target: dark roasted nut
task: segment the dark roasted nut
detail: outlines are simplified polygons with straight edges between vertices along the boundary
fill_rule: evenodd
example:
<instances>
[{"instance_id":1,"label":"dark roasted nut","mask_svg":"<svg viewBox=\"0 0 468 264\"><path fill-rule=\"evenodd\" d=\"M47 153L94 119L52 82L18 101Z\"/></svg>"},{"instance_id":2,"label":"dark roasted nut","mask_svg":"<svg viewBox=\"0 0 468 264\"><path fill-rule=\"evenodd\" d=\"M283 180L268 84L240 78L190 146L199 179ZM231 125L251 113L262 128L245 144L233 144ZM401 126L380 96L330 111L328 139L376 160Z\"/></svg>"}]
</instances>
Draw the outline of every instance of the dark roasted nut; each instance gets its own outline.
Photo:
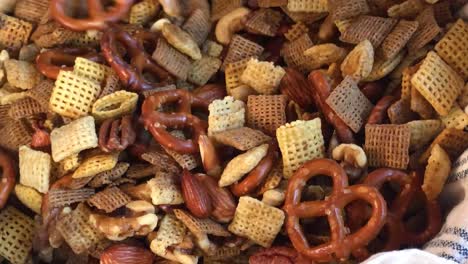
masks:
<instances>
[{"instance_id":1,"label":"dark roasted nut","mask_svg":"<svg viewBox=\"0 0 468 264\"><path fill-rule=\"evenodd\" d=\"M304 76L298 71L292 68L285 68L286 73L282 79L280 83L280 90L282 94L284 94L299 105L300 107L304 109L313 105L314 105L314 101L309 88L309 84Z\"/></svg>"},{"instance_id":2,"label":"dark roasted nut","mask_svg":"<svg viewBox=\"0 0 468 264\"><path fill-rule=\"evenodd\" d=\"M210 216L213 210L211 197L209 195L206 187L196 178L187 170L184 170L182 177L181 183L182 191L186 206L194 216L201 218L206 218Z\"/></svg>"},{"instance_id":3,"label":"dark roasted nut","mask_svg":"<svg viewBox=\"0 0 468 264\"><path fill-rule=\"evenodd\" d=\"M101 254L100 261L101 264L152 264L154 260L154 256L152 252L142 247L135 246L124 244L118 244L112 246L108 248Z\"/></svg>"}]
</instances>

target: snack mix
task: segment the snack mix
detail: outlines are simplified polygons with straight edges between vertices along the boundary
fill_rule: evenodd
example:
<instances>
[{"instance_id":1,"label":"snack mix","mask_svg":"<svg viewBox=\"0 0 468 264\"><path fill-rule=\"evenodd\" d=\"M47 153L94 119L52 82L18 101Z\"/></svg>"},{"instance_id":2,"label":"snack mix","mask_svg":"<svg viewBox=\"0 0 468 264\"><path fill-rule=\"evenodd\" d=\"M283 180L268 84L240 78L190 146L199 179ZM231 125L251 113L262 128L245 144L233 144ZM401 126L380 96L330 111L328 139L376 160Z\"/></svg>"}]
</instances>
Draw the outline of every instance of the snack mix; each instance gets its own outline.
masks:
<instances>
[{"instance_id":1,"label":"snack mix","mask_svg":"<svg viewBox=\"0 0 468 264\"><path fill-rule=\"evenodd\" d=\"M438 234L444 221L445 209L437 202L455 160L468 148L468 27L465 0L81 0L0 0L0 263L100 263L104 264L213 263L360 263L375 253L422 246Z\"/></svg>"}]
</instances>

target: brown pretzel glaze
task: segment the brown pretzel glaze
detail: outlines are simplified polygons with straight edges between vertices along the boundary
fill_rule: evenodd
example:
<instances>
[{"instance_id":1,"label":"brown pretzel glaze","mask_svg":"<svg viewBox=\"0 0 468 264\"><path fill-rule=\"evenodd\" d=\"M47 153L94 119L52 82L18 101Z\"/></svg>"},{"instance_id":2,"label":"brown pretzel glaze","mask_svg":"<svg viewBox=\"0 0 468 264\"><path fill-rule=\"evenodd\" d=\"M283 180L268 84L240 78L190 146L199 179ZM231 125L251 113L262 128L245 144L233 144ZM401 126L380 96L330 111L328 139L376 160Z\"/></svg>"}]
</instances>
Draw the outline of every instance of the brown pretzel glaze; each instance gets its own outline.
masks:
<instances>
[{"instance_id":1,"label":"brown pretzel glaze","mask_svg":"<svg viewBox=\"0 0 468 264\"><path fill-rule=\"evenodd\" d=\"M2 150L0 150L0 165L2 172L0 183L0 210L4 208L6 204L10 194L15 186L16 178L16 174L14 168L14 161L10 158L8 154Z\"/></svg>"},{"instance_id":2,"label":"brown pretzel glaze","mask_svg":"<svg viewBox=\"0 0 468 264\"><path fill-rule=\"evenodd\" d=\"M326 102L326 100L330 94L332 89L326 75L320 70L316 70L311 72L308 77L309 82L309 86L312 91L312 95L314 99L316 105L320 110L323 114L328 123L332 124L336 131L338 137L342 143L354 143L355 141L353 134L351 130L336 114Z\"/></svg>"},{"instance_id":3,"label":"brown pretzel glaze","mask_svg":"<svg viewBox=\"0 0 468 264\"><path fill-rule=\"evenodd\" d=\"M295 249L287 247L281 246L275 246L277 247L265 248L259 250L249 258L249 264L313 264L313 261L310 260L299 254Z\"/></svg>"},{"instance_id":4,"label":"brown pretzel glaze","mask_svg":"<svg viewBox=\"0 0 468 264\"><path fill-rule=\"evenodd\" d=\"M98 143L101 150L105 152L121 151L125 149L130 145L134 143L136 139L136 133L133 126L132 121L132 116L128 115L118 119L108 119L103 122L99 130L99 136Z\"/></svg>"},{"instance_id":5,"label":"brown pretzel glaze","mask_svg":"<svg viewBox=\"0 0 468 264\"><path fill-rule=\"evenodd\" d=\"M138 38L132 37L129 33L117 28L113 28L106 31L101 38L101 47L104 57L108 63L116 72L121 80L130 90L137 91L153 89L163 86L170 80L170 76L168 72L158 65L145 50L143 43L145 39L149 38L148 34L140 34ZM160 82L156 83L145 80L142 72L148 72L154 74ZM130 64L125 61L118 44L122 45L131 59Z\"/></svg>"},{"instance_id":6,"label":"brown pretzel glaze","mask_svg":"<svg viewBox=\"0 0 468 264\"><path fill-rule=\"evenodd\" d=\"M95 50L88 48L58 48L45 51L39 54L36 59L36 67L42 74L48 78L55 80L59 74L60 70L68 71L72 71L75 60L77 57L81 57L97 62L101 61L100 57Z\"/></svg>"},{"instance_id":7,"label":"brown pretzel glaze","mask_svg":"<svg viewBox=\"0 0 468 264\"><path fill-rule=\"evenodd\" d=\"M379 82L369 82L371 83L366 83L361 89L360 87L361 92L373 103L375 103L381 98L385 91L385 87Z\"/></svg>"},{"instance_id":8,"label":"brown pretzel glaze","mask_svg":"<svg viewBox=\"0 0 468 264\"><path fill-rule=\"evenodd\" d=\"M370 173L365 180L364 184L375 187L379 189L387 182L396 183L400 186L401 190L388 206L388 211L386 220L386 224L388 237L383 247L382 251L387 251L399 249L403 244L412 246L421 245L428 241L439 232L442 224L441 219L441 211L437 201L429 201L424 195L421 189L421 175L415 172L408 174L402 171L394 169L382 168ZM404 218L412 203L418 194L424 197L427 224L424 230L420 232L413 232L407 229L404 222ZM365 215L365 204L357 203L349 207L348 213L355 212L349 215L350 220L350 226L351 230L359 228ZM370 253L365 249L359 249L358 254L359 258L364 259L368 257Z\"/></svg>"},{"instance_id":9,"label":"brown pretzel glaze","mask_svg":"<svg viewBox=\"0 0 468 264\"><path fill-rule=\"evenodd\" d=\"M316 159L306 163L294 173L288 184L284 208L287 215L286 229L290 239L297 251L314 261L321 262L325 262L332 261L336 256L339 260L347 259L352 251L366 245L377 236L384 224L387 213L385 200L376 188L365 185L360 185L348 186L348 179L346 174L342 167L335 161L328 159ZM313 218L325 215L328 219L331 233L330 241L321 245L310 247L308 242L302 230L300 223L300 218ZM360 229L348 236L345 226L342 211L347 205L356 200L362 200L367 202L372 208L372 213L370 218L366 224ZM319 175L326 175L332 177L333 183L333 189L330 195L324 201L313 201L301 202L301 198L303 190L306 185L308 180Z\"/></svg>"},{"instance_id":10,"label":"brown pretzel glaze","mask_svg":"<svg viewBox=\"0 0 468 264\"><path fill-rule=\"evenodd\" d=\"M278 151L278 147L276 142L271 142L269 146L267 154L249 174L241 181L232 185L231 186L231 190L234 195L238 197L249 194L255 191L258 186L265 180L272 168L279 155Z\"/></svg>"},{"instance_id":11,"label":"brown pretzel glaze","mask_svg":"<svg viewBox=\"0 0 468 264\"><path fill-rule=\"evenodd\" d=\"M387 113L387 109L397 100L394 96L385 96L380 99L372 110L369 116L366 124L381 124L384 120L385 117Z\"/></svg>"},{"instance_id":12,"label":"brown pretzel glaze","mask_svg":"<svg viewBox=\"0 0 468 264\"><path fill-rule=\"evenodd\" d=\"M109 22L116 22L125 16L133 3L133 0L115 0L115 5L110 8L105 8L103 5L101 0L87 0L88 14L89 18L81 19L73 18L67 15L65 9L67 2L66 0L50 0L50 14L57 22L70 29L76 31L83 31L91 29L102 30L107 28Z\"/></svg>"}]
</instances>

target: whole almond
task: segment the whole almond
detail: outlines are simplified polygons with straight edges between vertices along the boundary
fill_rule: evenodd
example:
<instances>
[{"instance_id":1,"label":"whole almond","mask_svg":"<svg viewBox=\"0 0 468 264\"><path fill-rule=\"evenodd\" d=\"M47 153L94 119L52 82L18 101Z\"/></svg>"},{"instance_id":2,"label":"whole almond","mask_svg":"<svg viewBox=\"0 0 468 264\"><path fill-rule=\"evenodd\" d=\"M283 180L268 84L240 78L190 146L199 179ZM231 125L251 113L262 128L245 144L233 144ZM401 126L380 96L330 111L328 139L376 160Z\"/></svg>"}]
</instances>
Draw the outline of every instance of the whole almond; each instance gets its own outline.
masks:
<instances>
[{"instance_id":1,"label":"whole almond","mask_svg":"<svg viewBox=\"0 0 468 264\"><path fill-rule=\"evenodd\" d=\"M228 189L219 187L217 181L213 177L203 174L196 174L195 176L206 188L211 199L213 207L212 216L215 220L223 223L227 223L231 221L234 215L236 208L236 204L233 196Z\"/></svg>"},{"instance_id":2,"label":"whole almond","mask_svg":"<svg viewBox=\"0 0 468 264\"><path fill-rule=\"evenodd\" d=\"M150 251L142 247L135 246L124 244L116 244L106 249L101 255L100 260L100 264L152 264L154 260L154 254Z\"/></svg>"},{"instance_id":3,"label":"whole almond","mask_svg":"<svg viewBox=\"0 0 468 264\"><path fill-rule=\"evenodd\" d=\"M186 206L193 215L200 218L206 218L210 216L213 210L212 201L205 186L187 170L184 170L182 177L181 184L182 192L185 202Z\"/></svg>"},{"instance_id":4,"label":"whole almond","mask_svg":"<svg viewBox=\"0 0 468 264\"><path fill-rule=\"evenodd\" d=\"M287 96L292 100L297 103L300 107L304 109L314 104L313 98L310 92L309 85L306 79L303 74L296 70L292 68L285 68L286 72L282 79L280 83L280 89L281 93Z\"/></svg>"}]
</instances>

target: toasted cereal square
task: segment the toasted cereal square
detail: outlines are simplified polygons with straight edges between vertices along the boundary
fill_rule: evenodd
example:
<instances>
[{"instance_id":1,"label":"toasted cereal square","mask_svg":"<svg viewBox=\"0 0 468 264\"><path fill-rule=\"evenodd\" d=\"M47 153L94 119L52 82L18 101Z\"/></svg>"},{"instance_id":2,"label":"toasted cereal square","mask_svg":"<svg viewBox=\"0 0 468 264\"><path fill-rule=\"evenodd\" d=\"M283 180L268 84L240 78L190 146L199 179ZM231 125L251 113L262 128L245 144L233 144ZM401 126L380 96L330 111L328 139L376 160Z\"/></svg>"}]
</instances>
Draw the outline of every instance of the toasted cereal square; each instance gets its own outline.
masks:
<instances>
[{"instance_id":1,"label":"toasted cereal square","mask_svg":"<svg viewBox=\"0 0 468 264\"><path fill-rule=\"evenodd\" d=\"M278 128L286 123L286 108L287 100L286 96L282 95L249 95L247 102L247 125L252 128L261 130L262 131L269 135L275 135Z\"/></svg>"},{"instance_id":2,"label":"toasted cereal square","mask_svg":"<svg viewBox=\"0 0 468 264\"><path fill-rule=\"evenodd\" d=\"M263 8L274 7L279 7L284 6L288 4L288 0L257 0L259 7Z\"/></svg>"},{"instance_id":3,"label":"toasted cereal square","mask_svg":"<svg viewBox=\"0 0 468 264\"><path fill-rule=\"evenodd\" d=\"M402 71L401 82L401 98L405 99L406 100L410 100L411 98L411 89L412 91L411 79L414 74L419 69L419 65L414 65L416 66L407 67Z\"/></svg>"},{"instance_id":4,"label":"toasted cereal square","mask_svg":"<svg viewBox=\"0 0 468 264\"><path fill-rule=\"evenodd\" d=\"M411 136L410 137L410 150L415 150L424 146L432 140L442 131L443 127L441 120L416 120L407 123L410 129Z\"/></svg>"},{"instance_id":5,"label":"toasted cereal square","mask_svg":"<svg viewBox=\"0 0 468 264\"><path fill-rule=\"evenodd\" d=\"M374 167L387 167L399 169L406 169L409 162L409 150L411 133L409 127L406 125L366 125L365 130L365 143L364 148L368 158L369 166Z\"/></svg>"},{"instance_id":6,"label":"toasted cereal square","mask_svg":"<svg viewBox=\"0 0 468 264\"><path fill-rule=\"evenodd\" d=\"M8 82L8 83L17 88L24 89L22 90L32 89L35 85L39 83L41 79L41 74L37 71L35 66L31 63L26 61L22 61L11 59L4 62L4 66Z\"/></svg>"},{"instance_id":7,"label":"toasted cereal square","mask_svg":"<svg viewBox=\"0 0 468 264\"><path fill-rule=\"evenodd\" d=\"M325 153L325 145L321 129L321 122L320 118L315 118L315 119L307 121L298 120L291 123L288 123L278 128L276 134L278 142L282 155L284 168L283 172L286 179L290 178L299 167L306 162L314 159L324 157Z\"/></svg>"},{"instance_id":8,"label":"toasted cereal square","mask_svg":"<svg viewBox=\"0 0 468 264\"><path fill-rule=\"evenodd\" d=\"M411 80L412 86L416 88L431 104L437 112L440 115L444 116L448 114L453 105L463 88L464 82L462 78L434 52L430 50L417 72L413 76Z\"/></svg>"},{"instance_id":9,"label":"toasted cereal square","mask_svg":"<svg viewBox=\"0 0 468 264\"><path fill-rule=\"evenodd\" d=\"M221 100L216 100L212 102L209 106L208 129L208 135L212 135L215 133L227 130L236 128L243 127L245 122L245 105L242 101L236 100L232 96L228 96Z\"/></svg>"},{"instance_id":10,"label":"toasted cereal square","mask_svg":"<svg viewBox=\"0 0 468 264\"><path fill-rule=\"evenodd\" d=\"M95 129L94 117L88 116L76 120L59 128L52 130L51 135L51 141L52 157L55 162L59 162L68 157L77 154L83 150L94 148L98 146L98 141Z\"/></svg>"},{"instance_id":11,"label":"toasted cereal square","mask_svg":"<svg viewBox=\"0 0 468 264\"><path fill-rule=\"evenodd\" d=\"M118 76L112 69L105 79L104 82L102 90L99 96L99 98L101 98L105 96L121 90L123 89L123 85L122 85Z\"/></svg>"},{"instance_id":12,"label":"toasted cereal square","mask_svg":"<svg viewBox=\"0 0 468 264\"><path fill-rule=\"evenodd\" d=\"M243 237L245 237L264 247L270 247L272 243L281 229L285 218L284 212L277 208L268 205L256 199L247 196L243 196L239 200L235 213L234 219L228 227L228 230L237 235Z\"/></svg>"},{"instance_id":13,"label":"toasted cereal square","mask_svg":"<svg viewBox=\"0 0 468 264\"><path fill-rule=\"evenodd\" d=\"M463 90L461 94L458 99L458 104L459 102L460 107L465 108L468 104L468 81L465 85Z\"/></svg>"},{"instance_id":14,"label":"toasted cereal square","mask_svg":"<svg viewBox=\"0 0 468 264\"><path fill-rule=\"evenodd\" d=\"M455 128L460 130L464 130L468 125L468 114L466 113L455 103L454 105L447 116L441 117L441 119L446 128Z\"/></svg>"},{"instance_id":15,"label":"toasted cereal square","mask_svg":"<svg viewBox=\"0 0 468 264\"><path fill-rule=\"evenodd\" d=\"M49 6L49 1L45 0L19 0L21 1L17 1L14 12L14 16L18 18L24 19L28 21L30 21L34 23L39 23L48 10Z\"/></svg>"},{"instance_id":16,"label":"toasted cereal square","mask_svg":"<svg viewBox=\"0 0 468 264\"><path fill-rule=\"evenodd\" d=\"M247 31L257 34L269 36L274 37L280 25L283 16L281 12L271 9L260 9L253 12L248 19L245 24ZM324 1L320 0L318 1Z\"/></svg>"},{"instance_id":17,"label":"toasted cereal square","mask_svg":"<svg viewBox=\"0 0 468 264\"><path fill-rule=\"evenodd\" d=\"M368 39L376 50L397 23L396 19L371 16L364 15L357 18L344 32L340 37L340 40L347 43L357 44L363 40Z\"/></svg>"},{"instance_id":18,"label":"toasted cereal square","mask_svg":"<svg viewBox=\"0 0 468 264\"><path fill-rule=\"evenodd\" d=\"M304 52L313 46L313 43L308 34L309 33L305 33L293 41L285 44L281 50L281 55L283 56L284 60L288 67L292 67L304 73L305 73L311 70L315 67L315 63L305 56L304 57Z\"/></svg>"},{"instance_id":19,"label":"toasted cereal square","mask_svg":"<svg viewBox=\"0 0 468 264\"><path fill-rule=\"evenodd\" d=\"M158 168L158 170L168 172L174 174L180 173L181 171L179 166L175 160L163 150L151 150L146 152L141 155L141 159L148 162Z\"/></svg>"},{"instance_id":20,"label":"toasted cereal square","mask_svg":"<svg viewBox=\"0 0 468 264\"><path fill-rule=\"evenodd\" d=\"M330 13L333 21L344 20L348 19L362 15L369 14L370 10L368 3L364 0L336 0L329 4Z\"/></svg>"},{"instance_id":21,"label":"toasted cereal square","mask_svg":"<svg viewBox=\"0 0 468 264\"><path fill-rule=\"evenodd\" d=\"M59 219L57 223L57 229L63 237L75 254L81 254L95 247L98 243L98 242L104 238L102 234L97 231L89 222L89 217L91 213L90 209L85 205L81 202L76 209Z\"/></svg>"},{"instance_id":22,"label":"toasted cereal square","mask_svg":"<svg viewBox=\"0 0 468 264\"><path fill-rule=\"evenodd\" d=\"M437 199L443 188L445 183L450 174L451 168L451 163L450 158L444 149L437 144L432 148L425 171L424 176L424 182L422 186L422 189L426 195L429 200Z\"/></svg>"},{"instance_id":23,"label":"toasted cereal square","mask_svg":"<svg viewBox=\"0 0 468 264\"><path fill-rule=\"evenodd\" d=\"M181 53L176 49L171 46L164 38L159 38L156 48L152 56L155 61L170 73L180 79L185 81L187 78L190 69L191 63L189 58L185 55Z\"/></svg>"},{"instance_id":24,"label":"toasted cereal square","mask_svg":"<svg viewBox=\"0 0 468 264\"><path fill-rule=\"evenodd\" d=\"M412 18L419 14L424 8L426 6L424 2L426 1L422 0L407 0L400 3L397 3L389 7L387 11L389 17L398 18Z\"/></svg>"},{"instance_id":25,"label":"toasted cereal square","mask_svg":"<svg viewBox=\"0 0 468 264\"><path fill-rule=\"evenodd\" d=\"M445 150L450 157L453 162L468 148L468 132L467 132L453 128L445 128L433 141L426 151L420 156L419 163L425 163L429 157L433 147L437 144Z\"/></svg>"},{"instance_id":26,"label":"toasted cereal square","mask_svg":"<svg viewBox=\"0 0 468 264\"><path fill-rule=\"evenodd\" d=\"M466 80L468 77L468 23L463 21L462 19L458 19L457 21L444 36L436 45L434 49L441 58L455 70L459 73L462 78Z\"/></svg>"},{"instance_id":27,"label":"toasted cereal square","mask_svg":"<svg viewBox=\"0 0 468 264\"><path fill-rule=\"evenodd\" d=\"M211 13L212 13L211 17L211 21L215 21L219 19L237 8L242 7L243 3L243 0L213 0L211 6Z\"/></svg>"},{"instance_id":28,"label":"toasted cereal square","mask_svg":"<svg viewBox=\"0 0 468 264\"><path fill-rule=\"evenodd\" d=\"M247 66L247 64L250 60L252 58L246 58L241 60L227 64L225 70L225 76L226 88L228 95L231 95L233 90L238 87L242 85L241 78L242 75Z\"/></svg>"},{"instance_id":29,"label":"toasted cereal square","mask_svg":"<svg viewBox=\"0 0 468 264\"><path fill-rule=\"evenodd\" d=\"M76 179L77 178L84 178L94 176L99 173L113 169L116 165L118 160L118 154L111 153L113 154L101 154L90 157L84 160L80 165L75 171L72 177Z\"/></svg>"},{"instance_id":30,"label":"toasted cereal square","mask_svg":"<svg viewBox=\"0 0 468 264\"><path fill-rule=\"evenodd\" d=\"M431 119L437 116L436 112L431 103L427 101L415 87L411 86L410 102L410 106L411 110L417 113L424 119Z\"/></svg>"},{"instance_id":31,"label":"toasted cereal square","mask_svg":"<svg viewBox=\"0 0 468 264\"><path fill-rule=\"evenodd\" d=\"M32 248L32 244L34 233L34 220L24 214L11 206L9 206L0 211L0 256L5 257L5 259L14 264L21 264L26 263Z\"/></svg>"},{"instance_id":32,"label":"toasted cereal square","mask_svg":"<svg viewBox=\"0 0 468 264\"><path fill-rule=\"evenodd\" d=\"M0 138L0 146L14 152L17 152L20 146L30 144L31 140L31 136L27 128L23 122L15 120L8 118L7 122L0 130L0 135L3 135Z\"/></svg>"},{"instance_id":33,"label":"toasted cereal square","mask_svg":"<svg viewBox=\"0 0 468 264\"><path fill-rule=\"evenodd\" d=\"M227 64L241 60L247 58L260 56L264 52L264 47L258 44L239 35L234 35L229 46L229 48L225 58L221 67L221 70L224 70Z\"/></svg>"},{"instance_id":34,"label":"toasted cereal square","mask_svg":"<svg viewBox=\"0 0 468 264\"><path fill-rule=\"evenodd\" d=\"M9 116L15 120L19 120L23 118L32 118L36 115L41 113L45 113L49 110L47 108L43 108L38 102L33 99L29 97L28 97L21 99L11 104L11 106L9 110Z\"/></svg>"},{"instance_id":35,"label":"toasted cereal square","mask_svg":"<svg viewBox=\"0 0 468 264\"><path fill-rule=\"evenodd\" d=\"M207 83L214 74L216 74L222 63L220 59L214 57L208 56L203 56L200 60L196 60L192 65L190 70L188 74L188 81L198 85L203 85Z\"/></svg>"},{"instance_id":36,"label":"toasted cereal square","mask_svg":"<svg viewBox=\"0 0 468 264\"><path fill-rule=\"evenodd\" d=\"M97 98L101 91L101 87L99 83L80 76L73 72L65 71L60 71L50 98L50 102L49 106L51 110L63 116L71 118L78 118L87 115L91 110L93 103Z\"/></svg>"},{"instance_id":37,"label":"toasted cereal square","mask_svg":"<svg viewBox=\"0 0 468 264\"><path fill-rule=\"evenodd\" d=\"M111 70L108 66L94 62L85 58L79 57L78 56L75 60L74 68L73 72L77 74L77 75L94 81L98 83L102 83L104 81Z\"/></svg>"},{"instance_id":38,"label":"toasted cereal square","mask_svg":"<svg viewBox=\"0 0 468 264\"><path fill-rule=\"evenodd\" d=\"M415 21L400 20L393 30L389 33L382 43L377 52L381 55L386 59L390 59L396 56L405 46L415 32L418 28L419 22Z\"/></svg>"},{"instance_id":39,"label":"toasted cereal square","mask_svg":"<svg viewBox=\"0 0 468 264\"><path fill-rule=\"evenodd\" d=\"M42 194L41 194L33 188L25 186L21 184L16 184L15 187L14 192L16 196L21 202L23 204L37 214L41 214L42 198L43 198Z\"/></svg>"},{"instance_id":40,"label":"toasted cereal square","mask_svg":"<svg viewBox=\"0 0 468 264\"><path fill-rule=\"evenodd\" d=\"M163 147L166 152L180 165L180 167L188 170L192 170L198 167L201 163L199 157L195 155L191 154L182 154L172 150L168 148ZM176 130L169 132L175 137L184 140L186 139L185 135L184 135L183 131L177 130Z\"/></svg>"},{"instance_id":41,"label":"toasted cereal square","mask_svg":"<svg viewBox=\"0 0 468 264\"><path fill-rule=\"evenodd\" d=\"M303 23L302 22L298 22L289 28L287 32L284 35L287 40L292 42L293 41L300 37L304 34L306 34L309 32L309 28Z\"/></svg>"},{"instance_id":42,"label":"toasted cereal square","mask_svg":"<svg viewBox=\"0 0 468 264\"><path fill-rule=\"evenodd\" d=\"M207 38L207 37L211 30L211 23L209 15L204 12L200 9L196 9L187 19L182 27L182 29L188 33L198 45L203 44Z\"/></svg>"},{"instance_id":43,"label":"toasted cereal square","mask_svg":"<svg viewBox=\"0 0 468 264\"><path fill-rule=\"evenodd\" d=\"M263 182L259 188L258 195L261 195L267 191L275 188L279 186L282 179L284 178L283 173L283 166L281 160L279 163L275 164L273 168L272 168L264 182Z\"/></svg>"},{"instance_id":44,"label":"toasted cereal square","mask_svg":"<svg viewBox=\"0 0 468 264\"><path fill-rule=\"evenodd\" d=\"M223 46L216 42L211 40L206 40L203 44L202 49L202 53L206 54L208 56L214 57L218 58L221 54L223 50Z\"/></svg>"},{"instance_id":45,"label":"toasted cereal square","mask_svg":"<svg viewBox=\"0 0 468 264\"><path fill-rule=\"evenodd\" d=\"M161 221L160 225L155 238L151 241L150 246L152 252L161 257L168 258L172 251L167 250L168 246L176 245L182 242L187 232L185 225L177 219L175 215L171 214L166 214Z\"/></svg>"},{"instance_id":46,"label":"toasted cereal square","mask_svg":"<svg viewBox=\"0 0 468 264\"><path fill-rule=\"evenodd\" d=\"M20 183L26 186L34 188L41 193L45 193L48 191L51 172L51 158L49 154L44 152L33 150L26 146L21 146L19 149L19 157L20 179Z\"/></svg>"},{"instance_id":47,"label":"toasted cereal square","mask_svg":"<svg viewBox=\"0 0 468 264\"><path fill-rule=\"evenodd\" d=\"M373 108L372 103L367 98L359 89L355 80L348 76L334 89L327 99L326 102L343 121L356 133L360 130Z\"/></svg>"},{"instance_id":48,"label":"toasted cereal square","mask_svg":"<svg viewBox=\"0 0 468 264\"><path fill-rule=\"evenodd\" d=\"M158 1L154 0L144 0L140 2L133 5L132 6L130 10L128 23L132 24L143 25L151 21L157 14L160 8Z\"/></svg>"},{"instance_id":49,"label":"toasted cereal square","mask_svg":"<svg viewBox=\"0 0 468 264\"><path fill-rule=\"evenodd\" d=\"M114 168L110 170L99 173L93 177L91 181L89 182L89 186L94 188L98 188L104 185L110 184L114 181L121 178L128 170L130 166L130 164L125 162L118 162Z\"/></svg>"},{"instance_id":50,"label":"toasted cereal square","mask_svg":"<svg viewBox=\"0 0 468 264\"><path fill-rule=\"evenodd\" d=\"M254 89L261 94L273 94L277 92L279 84L281 80L285 74L285 70L280 66L276 66L271 62L261 62L256 59L252 58L247 64L246 68L241 76L241 82L248 85Z\"/></svg>"},{"instance_id":51,"label":"toasted cereal square","mask_svg":"<svg viewBox=\"0 0 468 264\"><path fill-rule=\"evenodd\" d=\"M89 198L95 194L94 189L88 188L83 188L79 189L71 189L73 190L65 189L51 189L47 194L49 201L50 207L58 207L69 206L73 204L85 201Z\"/></svg>"},{"instance_id":52,"label":"toasted cereal square","mask_svg":"<svg viewBox=\"0 0 468 264\"><path fill-rule=\"evenodd\" d=\"M242 151L245 151L258 146L271 140L271 138L260 131L247 127L239 128L228 130L213 134L213 137L216 141L222 144L230 146Z\"/></svg>"},{"instance_id":53,"label":"toasted cereal square","mask_svg":"<svg viewBox=\"0 0 468 264\"><path fill-rule=\"evenodd\" d=\"M157 175L146 183L150 187L152 203L155 205L173 205L180 204L184 203L184 201L179 185L177 185L174 178L170 175Z\"/></svg>"},{"instance_id":54,"label":"toasted cereal square","mask_svg":"<svg viewBox=\"0 0 468 264\"><path fill-rule=\"evenodd\" d=\"M117 187L109 187L100 192L96 193L88 199L88 204L102 210L107 213L110 213L123 206L130 202L131 198Z\"/></svg>"},{"instance_id":55,"label":"toasted cereal square","mask_svg":"<svg viewBox=\"0 0 468 264\"><path fill-rule=\"evenodd\" d=\"M408 50L411 54L415 52L423 47L436 37L441 31L441 29L438 25L435 19L434 12L432 6L429 6L422 11L416 18L416 20L419 24L417 31L413 35L409 41L407 45Z\"/></svg>"},{"instance_id":56,"label":"toasted cereal square","mask_svg":"<svg viewBox=\"0 0 468 264\"><path fill-rule=\"evenodd\" d=\"M2 25L0 28L0 47L5 48L18 49L22 46L28 43L28 41L33 28L33 25L30 23L20 19L0 13L0 25Z\"/></svg>"},{"instance_id":57,"label":"toasted cereal square","mask_svg":"<svg viewBox=\"0 0 468 264\"><path fill-rule=\"evenodd\" d=\"M290 11L295 12L328 12L328 1L324 0L289 0L287 5L287 9Z\"/></svg>"},{"instance_id":58,"label":"toasted cereal square","mask_svg":"<svg viewBox=\"0 0 468 264\"><path fill-rule=\"evenodd\" d=\"M438 24L438 25L443 26L441 27L447 26L448 23L455 21L451 8L452 8L452 3L449 1L442 1L433 5L434 11L434 15Z\"/></svg>"},{"instance_id":59,"label":"toasted cereal square","mask_svg":"<svg viewBox=\"0 0 468 264\"><path fill-rule=\"evenodd\" d=\"M50 98L54 87L54 82L50 80L43 80L31 89L27 91L27 95L33 99L38 103L40 104L42 109L47 109L48 111Z\"/></svg>"},{"instance_id":60,"label":"toasted cereal square","mask_svg":"<svg viewBox=\"0 0 468 264\"><path fill-rule=\"evenodd\" d=\"M104 96L95 101L92 107L91 111L97 122L102 121L106 119L115 118L121 117L125 115L130 114L136 109L137 105L138 98L138 94L129 91L121 90Z\"/></svg>"},{"instance_id":61,"label":"toasted cereal square","mask_svg":"<svg viewBox=\"0 0 468 264\"><path fill-rule=\"evenodd\" d=\"M210 234L211 235L223 237L227 237L231 235L226 229L225 227L214 221L208 218L204 219L201 219L194 216L187 211L180 209L174 209L174 213L177 219L184 223L184 224L193 234L197 236Z\"/></svg>"},{"instance_id":62,"label":"toasted cereal square","mask_svg":"<svg viewBox=\"0 0 468 264\"><path fill-rule=\"evenodd\" d=\"M296 12L290 11L287 9L287 5L286 4L281 6L280 7L285 14L292 20L297 23L300 22L307 23L305 24L310 24L323 18L327 16L327 12Z\"/></svg>"}]
</instances>

